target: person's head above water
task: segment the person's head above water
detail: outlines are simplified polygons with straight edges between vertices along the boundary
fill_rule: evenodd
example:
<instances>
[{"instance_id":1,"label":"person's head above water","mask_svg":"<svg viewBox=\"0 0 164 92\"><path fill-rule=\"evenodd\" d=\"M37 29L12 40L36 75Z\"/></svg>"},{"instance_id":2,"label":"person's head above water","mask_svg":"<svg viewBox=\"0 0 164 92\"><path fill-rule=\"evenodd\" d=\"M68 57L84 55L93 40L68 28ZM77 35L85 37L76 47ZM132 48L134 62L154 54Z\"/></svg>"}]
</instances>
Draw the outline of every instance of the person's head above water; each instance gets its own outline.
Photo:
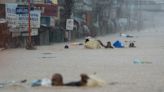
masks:
<instances>
[{"instance_id":1,"label":"person's head above water","mask_svg":"<svg viewBox=\"0 0 164 92\"><path fill-rule=\"evenodd\" d=\"M51 83L52 81L51 85L54 86L62 86L63 84L63 78L61 74L60 73L56 73L52 76Z\"/></svg>"},{"instance_id":2,"label":"person's head above water","mask_svg":"<svg viewBox=\"0 0 164 92\"><path fill-rule=\"evenodd\" d=\"M87 84L89 78L87 74L82 73L80 76L81 78L81 84L82 86Z\"/></svg>"}]
</instances>

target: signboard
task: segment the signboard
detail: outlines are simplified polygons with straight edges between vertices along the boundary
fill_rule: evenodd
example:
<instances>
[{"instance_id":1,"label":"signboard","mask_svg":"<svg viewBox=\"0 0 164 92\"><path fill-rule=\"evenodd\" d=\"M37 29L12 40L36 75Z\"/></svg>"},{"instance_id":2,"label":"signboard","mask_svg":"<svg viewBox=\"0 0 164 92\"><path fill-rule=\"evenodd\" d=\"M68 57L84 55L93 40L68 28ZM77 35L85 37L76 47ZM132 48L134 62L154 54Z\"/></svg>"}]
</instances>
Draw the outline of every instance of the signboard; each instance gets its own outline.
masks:
<instances>
[{"instance_id":1,"label":"signboard","mask_svg":"<svg viewBox=\"0 0 164 92\"><path fill-rule=\"evenodd\" d=\"M38 29L31 29L31 36L37 36L38 34ZM29 32L25 31L27 32L22 32L21 35L24 36L29 36Z\"/></svg>"},{"instance_id":2,"label":"signboard","mask_svg":"<svg viewBox=\"0 0 164 92\"><path fill-rule=\"evenodd\" d=\"M49 0L54 4L58 4L58 0Z\"/></svg>"},{"instance_id":3,"label":"signboard","mask_svg":"<svg viewBox=\"0 0 164 92\"><path fill-rule=\"evenodd\" d=\"M74 20L72 19L67 19L66 24L66 30L73 30L74 24Z\"/></svg>"},{"instance_id":4,"label":"signboard","mask_svg":"<svg viewBox=\"0 0 164 92\"><path fill-rule=\"evenodd\" d=\"M37 10L33 11L30 11L30 15L31 21L30 19L31 24L31 28L40 28L40 18L41 14L40 16L41 12L39 11L35 11ZM20 27L28 27L28 14L19 14L18 21L19 28Z\"/></svg>"},{"instance_id":5,"label":"signboard","mask_svg":"<svg viewBox=\"0 0 164 92\"><path fill-rule=\"evenodd\" d=\"M31 18L31 27L34 28L40 28L40 22L41 12L39 11L32 11L30 12Z\"/></svg>"},{"instance_id":6,"label":"signboard","mask_svg":"<svg viewBox=\"0 0 164 92\"><path fill-rule=\"evenodd\" d=\"M8 26L13 28L17 26L16 25L18 24L18 18L15 11L16 11L17 4L10 3L12 4L8 3L6 5L6 19L8 22Z\"/></svg>"},{"instance_id":7,"label":"signboard","mask_svg":"<svg viewBox=\"0 0 164 92\"><path fill-rule=\"evenodd\" d=\"M51 27L55 27L55 19L52 17L50 17L50 25Z\"/></svg>"},{"instance_id":8,"label":"signboard","mask_svg":"<svg viewBox=\"0 0 164 92\"><path fill-rule=\"evenodd\" d=\"M17 7L16 10L16 14L28 14L28 7Z\"/></svg>"},{"instance_id":9,"label":"signboard","mask_svg":"<svg viewBox=\"0 0 164 92\"><path fill-rule=\"evenodd\" d=\"M44 0L32 0L33 3L37 3L42 4L44 3Z\"/></svg>"},{"instance_id":10,"label":"signboard","mask_svg":"<svg viewBox=\"0 0 164 92\"><path fill-rule=\"evenodd\" d=\"M14 28L20 28L18 27L23 28L27 28L28 26L28 16L27 12L28 12L27 6L18 6L17 4L11 3L7 3L6 6L6 18L8 22L9 27ZM31 24L31 28L40 28L40 21L41 11L37 10L32 10L34 11L30 11L30 13L31 21L30 19Z\"/></svg>"}]
</instances>

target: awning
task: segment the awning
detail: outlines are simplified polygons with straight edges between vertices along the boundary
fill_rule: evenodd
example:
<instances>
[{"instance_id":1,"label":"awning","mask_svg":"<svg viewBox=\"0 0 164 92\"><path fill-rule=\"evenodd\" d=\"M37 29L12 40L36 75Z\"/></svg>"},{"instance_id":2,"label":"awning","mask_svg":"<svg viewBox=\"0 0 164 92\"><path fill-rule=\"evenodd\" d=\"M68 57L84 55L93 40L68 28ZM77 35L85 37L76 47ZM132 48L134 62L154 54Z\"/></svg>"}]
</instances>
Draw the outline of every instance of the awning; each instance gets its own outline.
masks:
<instances>
[{"instance_id":1,"label":"awning","mask_svg":"<svg viewBox=\"0 0 164 92\"><path fill-rule=\"evenodd\" d=\"M84 22L85 21L81 18L77 17L73 17L74 20L78 22L78 24L80 24Z\"/></svg>"}]
</instances>

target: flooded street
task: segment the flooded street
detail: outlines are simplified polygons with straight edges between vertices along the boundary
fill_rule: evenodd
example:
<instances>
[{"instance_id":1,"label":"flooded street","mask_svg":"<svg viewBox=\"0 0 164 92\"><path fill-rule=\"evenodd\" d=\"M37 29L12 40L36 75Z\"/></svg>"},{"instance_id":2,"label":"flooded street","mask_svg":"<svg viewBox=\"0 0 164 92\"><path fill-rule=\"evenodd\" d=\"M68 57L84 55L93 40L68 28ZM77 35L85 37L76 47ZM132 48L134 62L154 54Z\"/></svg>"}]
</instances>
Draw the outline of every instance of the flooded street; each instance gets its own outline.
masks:
<instances>
[{"instance_id":1,"label":"flooded street","mask_svg":"<svg viewBox=\"0 0 164 92\"><path fill-rule=\"evenodd\" d=\"M133 40L137 42L135 42L136 48L122 48L106 49L102 48L98 49L86 49L82 46L70 45L70 49L64 49L65 43L54 44L49 46L38 46L36 50L27 50L23 48L14 49L10 49L2 51L0 51L0 82L9 81L17 81L25 79L27 80L27 83L20 85L16 85L8 86L0 88L0 92L61 92L84 92L82 91L89 92L163 92L164 90L163 85L164 87L164 68L163 70L164 62L164 33L163 28L156 28L154 29L149 29L140 31L130 32L126 33L136 36L133 38L128 38L120 37L119 33L115 34L111 34L103 37L99 37L96 39L100 39L104 44L108 41L114 42L115 40L128 41ZM81 88L75 87L38 87L34 88L30 86L31 80L45 78L50 78L55 73L61 73L64 78L64 82L75 81L80 79L80 74L83 73L91 74L96 73L99 78L105 80L106 84L101 87L79 87ZM141 62L135 62L136 59ZM80 40L81 43L84 40Z\"/></svg>"}]
</instances>

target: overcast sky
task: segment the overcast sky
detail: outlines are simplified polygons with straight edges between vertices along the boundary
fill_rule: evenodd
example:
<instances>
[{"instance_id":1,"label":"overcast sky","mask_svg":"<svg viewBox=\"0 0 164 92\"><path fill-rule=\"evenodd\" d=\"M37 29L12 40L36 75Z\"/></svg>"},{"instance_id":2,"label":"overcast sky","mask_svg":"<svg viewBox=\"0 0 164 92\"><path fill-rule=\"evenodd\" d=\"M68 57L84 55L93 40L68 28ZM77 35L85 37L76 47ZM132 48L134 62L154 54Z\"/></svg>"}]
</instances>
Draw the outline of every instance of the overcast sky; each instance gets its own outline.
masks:
<instances>
[{"instance_id":1,"label":"overcast sky","mask_svg":"<svg viewBox=\"0 0 164 92\"><path fill-rule=\"evenodd\" d=\"M158 3L162 3L160 2L164 3L164 0L153 0L157 2Z\"/></svg>"}]
</instances>

